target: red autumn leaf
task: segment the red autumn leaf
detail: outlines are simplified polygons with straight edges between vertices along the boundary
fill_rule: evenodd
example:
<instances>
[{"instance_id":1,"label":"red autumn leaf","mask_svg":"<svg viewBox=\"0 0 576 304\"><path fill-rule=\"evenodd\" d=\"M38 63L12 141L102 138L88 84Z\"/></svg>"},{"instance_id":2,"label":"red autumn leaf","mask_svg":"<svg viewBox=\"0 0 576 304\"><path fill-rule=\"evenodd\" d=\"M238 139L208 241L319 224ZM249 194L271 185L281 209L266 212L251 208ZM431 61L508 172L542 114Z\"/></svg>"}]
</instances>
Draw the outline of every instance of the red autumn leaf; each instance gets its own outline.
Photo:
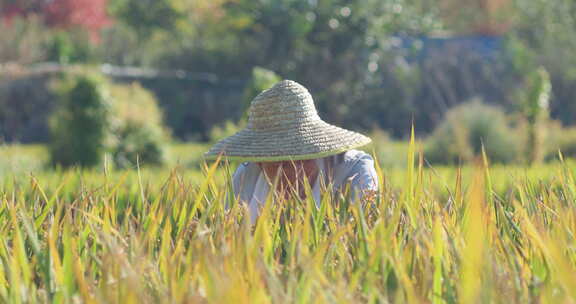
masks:
<instances>
[{"instance_id":1,"label":"red autumn leaf","mask_svg":"<svg viewBox=\"0 0 576 304\"><path fill-rule=\"evenodd\" d=\"M50 26L63 28L80 27L86 29L94 40L98 39L100 30L111 22L106 12L107 0L51 0L45 5L43 12L46 23Z\"/></svg>"}]
</instances>

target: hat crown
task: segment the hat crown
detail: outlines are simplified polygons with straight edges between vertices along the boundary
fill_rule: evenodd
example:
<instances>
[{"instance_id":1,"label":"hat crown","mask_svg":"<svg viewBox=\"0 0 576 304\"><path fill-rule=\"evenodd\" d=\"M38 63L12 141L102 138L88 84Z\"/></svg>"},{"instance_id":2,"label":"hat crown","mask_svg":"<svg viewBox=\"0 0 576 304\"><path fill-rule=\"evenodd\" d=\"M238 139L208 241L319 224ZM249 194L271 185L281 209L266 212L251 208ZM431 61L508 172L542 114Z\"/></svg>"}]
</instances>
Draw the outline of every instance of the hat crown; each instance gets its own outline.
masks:
<instances>
[{"instance_id":1,"label":"hat crown","mask_svg":"<svg viewBox=\"0 0 576 304\"><path fill-rule=\"evenodd\" d=\"M288 80L282 80L269 89L262 92L252 100L248 114L249 118L247 127L239 132L216 143L205 155L210 158L215 158L219 155L224 155L230 159L256 162L313 159L337 154L369 143L370 139L360 134L331 125L321 120L316 111L312 97L306 88L296 82Z\"/></svg>"},{"instance_id":2,"label":"hat crown","mask_svg":"<svg viewBox=\"0 0 576 304\"><path fill-rule=\"evenodd\" d=\"M249 116L247 128L256 131L260 130L264 131L283 130L297 128L302 125L320 119L315 108L312 96L305 87L294 81L288 80L284 80L277 83L270 88L262 92L253 99L250 106L248 116Z\"/></svg>"}]
</instances>

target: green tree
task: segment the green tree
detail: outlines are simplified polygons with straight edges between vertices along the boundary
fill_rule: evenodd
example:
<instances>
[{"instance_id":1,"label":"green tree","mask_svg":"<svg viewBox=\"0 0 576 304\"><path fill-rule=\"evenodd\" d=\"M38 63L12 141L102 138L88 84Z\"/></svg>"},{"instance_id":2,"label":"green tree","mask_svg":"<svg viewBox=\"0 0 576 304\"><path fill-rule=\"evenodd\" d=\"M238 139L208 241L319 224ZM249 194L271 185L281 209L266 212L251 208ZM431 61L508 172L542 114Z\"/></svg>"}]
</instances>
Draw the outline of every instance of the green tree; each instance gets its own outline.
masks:
<instances>
[{"instance_id":1,"label":"green tree","mask_svg":"<svg viewBox=\"0 0 576 304\"><path fill-rule=\"evenodd\" d=\"M67 167L77 165L83 167L93 167L100 163L107 148L107 141L110 129L109 108L110 102L103 79L95 75L79 75L66 80L60 89L60 98L58 108L50 119L50 131L51 135L50 154L53 163Z\"/></svg>"},{"instance_id":2,"label":"green tree","mask_svg":"<svg viewBox=\"0 0 576 304\"><path fill-rule=\"evenodd\" d=\"M527 77L527 89L522 91L520 103L520 111L527 121L528 125L527 135L528 139L527 147L528 161L533 164L541 162L544 158L546 153L544 144L545 140L546 124L549 119L549 103L551 91L551 86L550 77L547 71L542 67L530 73Z\"/></svg>"},{"instance_id":3,"label":"green tree","mask_svg":"<svg viewBox=\"0 0 576 304\"><path fill-rule=\"evenodd\" d=\"M118 20L131 27L137 32L139 37L143 39L158 30L171 31L175 30L176 26L183 15L176 0L115 0L110 5L110 9L112 13Z\"/></svg>"}]
</instances>

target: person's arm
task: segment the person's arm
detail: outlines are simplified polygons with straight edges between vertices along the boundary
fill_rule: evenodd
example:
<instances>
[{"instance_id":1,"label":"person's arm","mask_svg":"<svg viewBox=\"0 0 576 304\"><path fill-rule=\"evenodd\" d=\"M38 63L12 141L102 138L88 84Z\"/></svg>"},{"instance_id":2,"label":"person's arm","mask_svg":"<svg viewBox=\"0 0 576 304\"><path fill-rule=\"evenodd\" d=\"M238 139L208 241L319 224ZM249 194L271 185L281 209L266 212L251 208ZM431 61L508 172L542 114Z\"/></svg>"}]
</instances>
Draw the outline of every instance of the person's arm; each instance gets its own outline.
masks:
<instances>
[{"instance_id":1,"label":"person's arm","mask_svg":"<svg viewBox=\"0 0 576 304\"><path fill-rule=\"evenodd\" d=\"M241 163L238 167L232 177L232 183L233 191L235 199L240 199L238 200L247 204L250 200L254 191L254 189L259 173L259 167L253 163Z\"/></svg>"},{"instance_id":2,"label":"person's arm","mask_svg":"<svg viewBox=\"0 0 576 304\"><path fill-rule=\"evenodd\" d=\"M361 157L355 162L349 174L350 186L350 194L353 201L358 201L358 199L367 198L375 195L378 190L378 177L376 172L373 158L369 154L363 153Z\"/></svg>"},{"instance_id":3,"label":"person's arm","mask_svg":"<svg viewBox=\"0 0 576 304\"><path fill-rule=\"evenodd\" d=\"M230 208L230 204L235 200L236 200L240 197L243 181L245 180L246 170L246 164L242 162L236 169L232 175L231 179L232 187L232 191L227 191L226 196L226 207L225 205L226 210Z\"/></svg>"},{"instance_id":4,"label":"person's arm","mask_svg":"<svg viewBox=\"0 0 576 304\"><path fill-rule=\"evenodd\" d=\"M240 194L243 182L245 178L245 174L247 166L247 164L245 163L241 163L235 171L232 177L232 185L235 197L238 197Z\"/></svg>"}]
</instances>

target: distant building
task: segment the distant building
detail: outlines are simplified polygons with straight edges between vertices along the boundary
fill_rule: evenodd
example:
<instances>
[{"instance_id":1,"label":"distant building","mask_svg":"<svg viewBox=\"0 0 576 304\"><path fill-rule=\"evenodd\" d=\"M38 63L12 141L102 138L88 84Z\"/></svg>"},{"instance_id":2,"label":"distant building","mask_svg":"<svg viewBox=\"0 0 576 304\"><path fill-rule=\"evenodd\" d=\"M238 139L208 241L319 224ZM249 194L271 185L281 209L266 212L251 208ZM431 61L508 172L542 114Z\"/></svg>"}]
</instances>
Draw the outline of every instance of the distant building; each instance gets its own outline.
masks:
<instances>
[{"instance_id":1,"label":"distant building","mask_svg":"<svg viewBox=\"0 0 576 304\"><path fill-rule=\"evenodd\" d=\"M512 108L513 101L509 89L517 85L506 50L505 35L512 27L511 0L440 0L440 10L448 31L419 36L399 35L391 37L389 45L396 51L398 66L411 66L418 66L420 85L415 96L421 115L418 119L422 124L435 125L443 120L444 114L450 108L464 102L478 99L490 103L495 103L505 108Z\"/></svg>"}]
</instances>

